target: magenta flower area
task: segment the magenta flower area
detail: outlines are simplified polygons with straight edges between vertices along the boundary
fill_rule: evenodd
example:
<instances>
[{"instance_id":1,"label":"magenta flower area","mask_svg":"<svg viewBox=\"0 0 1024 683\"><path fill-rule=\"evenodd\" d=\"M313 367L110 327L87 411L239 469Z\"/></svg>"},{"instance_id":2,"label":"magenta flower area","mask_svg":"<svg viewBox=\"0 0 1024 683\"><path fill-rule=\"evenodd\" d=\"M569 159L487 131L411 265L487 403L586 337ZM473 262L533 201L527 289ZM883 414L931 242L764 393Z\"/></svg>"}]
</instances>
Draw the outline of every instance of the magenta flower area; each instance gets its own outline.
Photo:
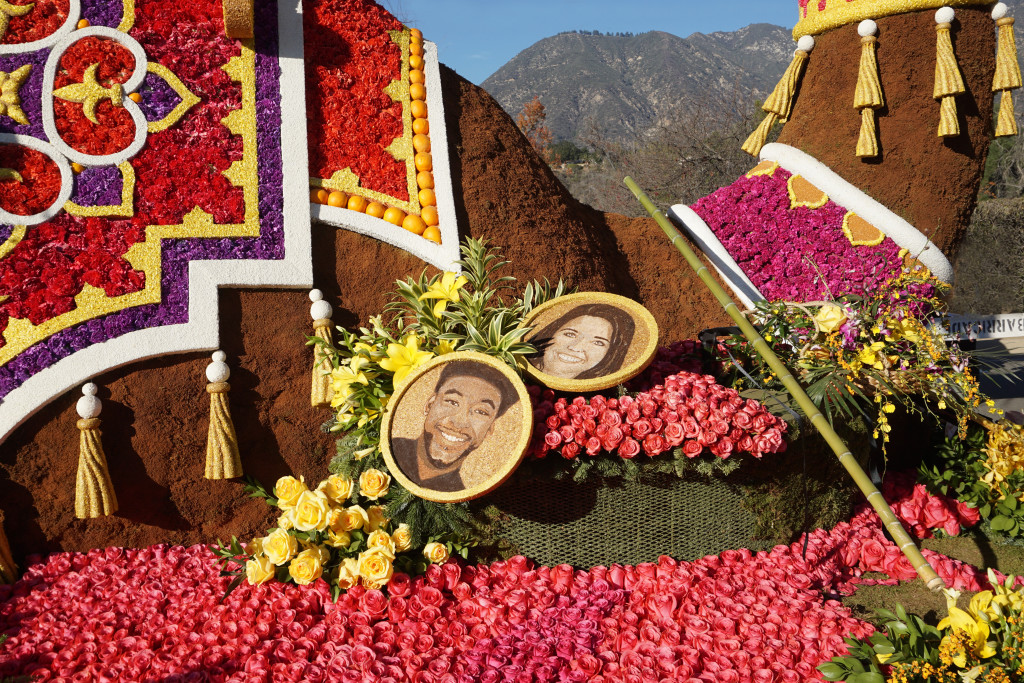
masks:
<instances>
[{"instance_id":1,"label":"magenta flower area","mask_svg":"<svg viewBox=\"0 0 1024 683\"><path fill-rule=\"evenodd\" d=\"M844 636L868 637L874 629L828 595L852 592L858 584L916 580L913 568L884 534L876 515L866 508L848 522L810 533L805 554L802 540L761 553L734 549L686 563L663 557L656 563L577 570L567 565L538 568L522 556L488 565L432 564L424 576L395 575L384 591L354 587L333 603L323 579L308 587L272 582L257 587L244 583L222 601L227 584L212 553L204 546L98 550L28 557L26 574L13 586L0 586L0 632L10 637L0 647L0 676L31 675L36 681L341 681L411 681L457 683L512 681L644 681L792 683L822 679L814 667L846 651ZM982 571L925 549L924 554L949 587L977 591L987 583ZM902 479L890 492L901 489L906 498L893 500L894 510L916 498ZM864 572L883 572L889 579L862 579ZM942 522L926 509L928 525Z\"/></svg>"},{"instance_id":2,"label":"magenta flower area","mask_svg":"<svg viewBox=\"0 0 1024 683\"><path fill-rule=\"evenodd\" d=\"M853 246L843 233L842 223L847 210L830 200L817 210L804 207L792 208L786 183L792 174L779 167L772 175L742 176L732 184L702 198L691 207L705 222L746 275L768 300L810 301L838 297L846 294L865 295L894 275L901 266L898 246L888 236L878 246Z\"/></svg>"}]
</instances>

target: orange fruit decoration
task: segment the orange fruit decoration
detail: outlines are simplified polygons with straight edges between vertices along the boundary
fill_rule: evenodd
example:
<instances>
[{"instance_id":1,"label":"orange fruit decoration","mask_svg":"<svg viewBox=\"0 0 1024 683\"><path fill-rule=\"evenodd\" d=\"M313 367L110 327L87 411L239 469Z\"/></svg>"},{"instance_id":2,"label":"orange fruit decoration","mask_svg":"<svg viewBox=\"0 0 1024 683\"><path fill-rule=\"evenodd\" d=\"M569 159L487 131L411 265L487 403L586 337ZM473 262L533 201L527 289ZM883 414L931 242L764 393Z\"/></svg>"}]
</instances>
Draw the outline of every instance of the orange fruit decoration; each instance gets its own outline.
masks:
<instances>
[{"instance_id":1,"label":"orange fruit decoration","mask_svg":"<svg viewBox=\"0 0 1024 683\"><path fill-rule=\"evenodd\" d=\"M401 226L406 217L405 212L395 207L388 207L383 216L384 220L397 226Z\"/></svg>"},{"instance_id":2,"label":"orange fruit decoration","mask_svg":"<svg viewBox=\"0 0 1024 683\"><path fill-rule=\"evenodd\" d=\"M421 235L426 230L427 226L421 217L411 214L406 216L402 222L402 227L407 230L417 235Z\"/></svg>"},{"instance_id":3,"label":"orange fruit decoration","mask_svg":"<svg viewBox=\"0 0 1024 683\"><path fill-rule=\"evenodd\" d=\"M328 206L337 207L346 207L349 198L346 193L339 191L331 191L329 194L326 202Z\"/></svg>"},{"instance_id":4,"label":"orange fruit decoration","mask_svg":"<svg viewBox=\"0 0 1024 683\"><path fill-rule=\"evenodd\" d=\"M414 161L417 171L432 171L432 158L430 153L423 152L415 154Z\"/></svg>"},{"instance_id":5,"label":"orange fruit decoration","mask_svg":"<svg viewBox=\"0 0 1024 683\"><path fill-rule=\"evenodd\" d=\"M414 134L429 135L429 123L426 119L418 118L413 121L412 127Z\"/></svg>"},{"instance_id":6,"label":"orange fruit decoration","mask_svg":"<svg viewBox=\"0 0 1024 683\"><path fill-rule=\"evenodd\" d=\"M128 95L129 99L130 99L134 102L139 103L142 101L142 95L136 92L133 92Z\"/></svg>"},{"instance_id":7,"label":"orange fruit decoration","mask_svg":"<svg viewBox=\"0 0 1024 683\"><path fill-rule=\"evenodd\" d=\"M416 83L423 84L425 81L424 73L420 70L412 69L409 73L409 78L411 83Z\"/></svg>"},{"instance_id":8,"label":"orange fruit decoration","mask_svg":"<svg viewBox=\"0 0 1024 683\"><path fill-rule=\"evenodd\" d=\"M434 191L431 189L421 189L418 194L418 198L421 206L436 206L436 197Z\"/></svg>"},{"instance_id":9,"label":"orange fruit decoration","mask_svg":"<svg viewBox=\"0 0 1024 683\"><path fill-rule=\"evenodd\" d=\"M365 212L366 214L375 218L381 218L385 215L386 208L384 205L378 202L370 202L367 206Z\"/></svg>"},{"instance_id":10,"label":"orange fruit decoration","mask_svg":"<svg viewBox=\"0 0 1024 683\"><path fill-rule=\"evenodd\" d=\"M82 29L86 28L91 25L88 19L80 19L77 23L77 27L78 29Z\"/></svg>"},{"instance_id":11,"label":"orange fruit decoration","mask_svg":"<svg viewBox=\"0 0 1024 683\"><path fill-rule=\"evenodd\" d=\"M410 41L410 52L412 55L421 56L423 55L423 48L421 43L414 41Z\"/></svg>"},{"instance_id":12,"label":"orange fruit decoration","mask_svg":"<svg viewBox=\"0 0 1024 683\"><path fill-rule=\"evenodd\" d=\"M411 55L409 58L410 69L422 70L424 63L422 56L418 55Z\"/></svg>"},{"instance_id":13,"label":"orange fruit decoration","mask_svg":"<svg viewBox=\"0 0 1024 683\"><path fill-rule=\"evenodd\" d=\"M411 37L418 40L422 40L423 36L421 30L415 28L411 28L410 33Z\"/></svg>"},{"instance_id":14,"label":"orange fruit decoration","mask_svg":"<svg viewBox=\"0 0 1024 683\"><path fill-rule=\"evenodd\" d=\"M441 242L441 237L440 230L435 226L428 226L423 232L421 236L435 243L440 244Z\"/></svg>"},{"instance_id":15,"label":"orange fruit decoration","mask_svg":"<svg viewBox=\"0 0 1024 683\"><path fill-rule=\"evenodd\" d=\"M429 152L431 148L430 140L428 136L420 134L416 134L413 138L413 145L416 152Z\"/></svg>"},{"instance_id":16,"label":"orange fruit decoration","mask_svg":"<svg viewBox=\"0 0 1024 683\"><path fill-rule=\"evenodd\" d=\"M84 166L76 162L72 162L71 167L74 173L80 173L84 170ZM311 200L315 202L315 199Z\"/></svg>"},{"instance_id":17,"label":"orange fruit decoration","mask_svg":"<svg viewBox=\"0 0 1024 683\"><path fill-rule=\"evenodd\" d=\"M421 211L421 217L428 226L437 226L439 223L439 219L438 212L435 206L424 206Z\"/></svg>"},{"instance_id":18,"label":"orange fruit decoration","mask_svg":"<svg viewBox=\"0 0 1024 683\"><path fill-rule=\"evenodd\" d=\"M421 188L426 189L430 189L434 188L433 174L427 171L417 173L417 185Z\"/></svg>"},{"instance_id":19,"label":"orange fruit decoration","mask_svg":"<svg viewBox=\"0 0 1024 683\"><path fill-rule=\"evenodd\" d=\"M354 211L363 212L366 210L368 203L366 199L358 195L351 195L348 199L347 208Z\"/></svg>"},{"instance_id":20,"label":"orange fruit decoration","mask_svg":"<svg viewBox=\"0 0 1024 683\"><path fill-rule=\"evenodd\" d=\"M413 117L418 119L427 117L427 104L421 100L413 100L410 107Z\"/></svg>"},{"instance_id":21,"label":"orange fruit decoration","mask_svg":"<svg viewBox=\"0 0 1024 683\"><path fill-rule=\"evenodd\" d=\"M328 191L321 188L313 188L310 193L310 198L311 202L319 204L326 204L328 199L329 194Z\"/></svg>"},{"instance_id":22,"label":"orange fruit decoration","mask_svg":"<svg viewBox=\"0 0 1024 683\"><path fill-rule=\"evenodd\" d=\"M412 83L409 88L410 96L412 100L421 100L425 99L426 93L425 88L423 84L417 83Z\"/></svg>"}]
</instances>

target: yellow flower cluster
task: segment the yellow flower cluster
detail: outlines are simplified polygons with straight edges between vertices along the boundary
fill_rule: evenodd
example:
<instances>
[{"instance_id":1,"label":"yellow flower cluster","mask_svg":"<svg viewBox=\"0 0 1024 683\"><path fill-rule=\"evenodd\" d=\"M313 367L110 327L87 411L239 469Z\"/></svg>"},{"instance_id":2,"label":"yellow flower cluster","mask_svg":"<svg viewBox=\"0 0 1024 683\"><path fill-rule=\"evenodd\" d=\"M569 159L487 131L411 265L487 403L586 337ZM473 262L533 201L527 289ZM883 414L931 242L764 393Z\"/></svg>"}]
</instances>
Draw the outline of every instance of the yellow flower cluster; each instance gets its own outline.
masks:
<instances>
[{"instance_id":1,"label":"yellow flower cluster","mask_svg":"<svg viewBox=\"0 0 1024 683\"><path fill-rule=\"evenodd\" d=\"M331 475L311 491L302 478L287 476L278 480L274 488L281 514L277 526L265 537L256 539L246 548L250 558L245 565L246 577L251 584L262 584L276 577L278 568L287 566L287 575L297 584L308 585L320 578L331 558L329 547L345 551L352 543L352 533L358 531L365 539L366 549L357 556L344 558L332 577L343 590L359 583L368 588L380 588L388 582L393 574L395 554L411 548L411 531L407 525L401 524L389 532L390 523L383 505L373 505L365 508L357 504L347 505L355 492L369 501L379 500L388 493L392 477L382 470L368 469L360 475L358 482L338 475ZM319 532L322 544L300 540L293 532Z\"/></svg>"},{"instance_id":2,"label":"yellow flower cluster","mask_svg":"<svg viewBox=\"0 0 1024 683\"><path fill-rule=\"evenodd\" d=\"M995 426L990 432L985 451L987 456L983 464L987 471L981 479L994 489L1011 474L1015 471L1024 467L1024 429L1007 421L1003 421Z\"/></svg>"}]
</instances>

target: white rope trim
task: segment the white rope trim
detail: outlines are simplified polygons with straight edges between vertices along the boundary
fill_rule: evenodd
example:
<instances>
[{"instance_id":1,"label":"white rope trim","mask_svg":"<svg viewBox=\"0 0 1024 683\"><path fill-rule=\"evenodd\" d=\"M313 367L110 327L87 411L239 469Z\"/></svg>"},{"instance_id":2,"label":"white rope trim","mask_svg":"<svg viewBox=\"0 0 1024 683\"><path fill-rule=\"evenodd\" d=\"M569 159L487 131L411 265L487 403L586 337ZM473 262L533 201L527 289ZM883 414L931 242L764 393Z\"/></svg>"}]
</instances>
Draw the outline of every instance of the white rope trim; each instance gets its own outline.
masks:
<instances>
[{"instance_id":1,"label":"white rope trim","mask_svg":"<svg viewBox=\"0 0 1024 683\"><path fill-rule=\"evenodd\" d=\"M953 268L941 250L912 225L854 186L816 159L796 148L779 143L768 143L762 149L760 155L761 160L776 162L789 173L801 175L828 195L829 199L846 209L852 211L885 234L931 270L934 275L944 282L953 283Z\"/></svg>"},{"instance_id":2,"label":"white rope trim","mask_svg":"<svg viewBox=\"0 0 1024 683\"><path fill-rule=\"evenodd\" d=\"M754 301L762 301L766 298L761 294L730 255L702 218L688 206L682 204L672 205L669 211L670 216L683 226L694 241L708 258L718 273L746 308L754 308Z\"/></svg>"},{"instance_id":3,"label":"white rope trim","mask_svg":"<svg viewBox=\"0 0 1024 683\"><path fill-rule=\"evenodd\" d=\"M26 226L40 224L56 216L63 208L66 201L70 198L73 188L73 179L71 166L68 162L53 146L34 137L18 134L0 134L0 144L9 144L20 145L42 153L55 162L59 170L61 178L61 185L58 195L52 204L42 211L31 215L25 216L10 213L0 208L0 223Z\"/></svg>"},{"instance_id":4,"label":"white rope trim","mask_svg":"<svg viewBox=\"0 0 1024 683\"><path fill-rule=\"evenodd\" d=\"M81 11L79 0L70 0L68 14L63 24L51 34L38 40L26 43L0 44L0 55L8 55L21 54L36 51L56 43L69 33L76 29Z\"/></svg>"}]
</instances>

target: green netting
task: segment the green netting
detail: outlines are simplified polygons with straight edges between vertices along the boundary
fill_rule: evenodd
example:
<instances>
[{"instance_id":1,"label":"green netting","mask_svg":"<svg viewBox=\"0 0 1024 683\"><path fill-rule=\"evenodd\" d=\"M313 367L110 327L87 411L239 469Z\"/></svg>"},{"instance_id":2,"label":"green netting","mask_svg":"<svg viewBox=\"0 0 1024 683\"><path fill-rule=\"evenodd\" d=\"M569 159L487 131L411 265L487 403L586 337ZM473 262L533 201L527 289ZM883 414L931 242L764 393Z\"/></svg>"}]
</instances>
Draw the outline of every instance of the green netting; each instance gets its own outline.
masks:
<instances>
[{"instance_id":1,"label":"green netting","mask_svg":"<svg viewBox=\"0 0 1024 683\"><path fill-rule=\"evenodd\" d=\"M512 481L487 499L504 513L498 531L522 553L540 564L553 565L565 563L588 568L599 564L652 562L664 554L680 559L693 559L729 548L763 548L753 537L757 522L756 515L742 507L744 492L742 487L721 481L702 479L666 479L655 482L611 482L590 481L579 484L569 481Z\"/></svg>"}]
</instances>

